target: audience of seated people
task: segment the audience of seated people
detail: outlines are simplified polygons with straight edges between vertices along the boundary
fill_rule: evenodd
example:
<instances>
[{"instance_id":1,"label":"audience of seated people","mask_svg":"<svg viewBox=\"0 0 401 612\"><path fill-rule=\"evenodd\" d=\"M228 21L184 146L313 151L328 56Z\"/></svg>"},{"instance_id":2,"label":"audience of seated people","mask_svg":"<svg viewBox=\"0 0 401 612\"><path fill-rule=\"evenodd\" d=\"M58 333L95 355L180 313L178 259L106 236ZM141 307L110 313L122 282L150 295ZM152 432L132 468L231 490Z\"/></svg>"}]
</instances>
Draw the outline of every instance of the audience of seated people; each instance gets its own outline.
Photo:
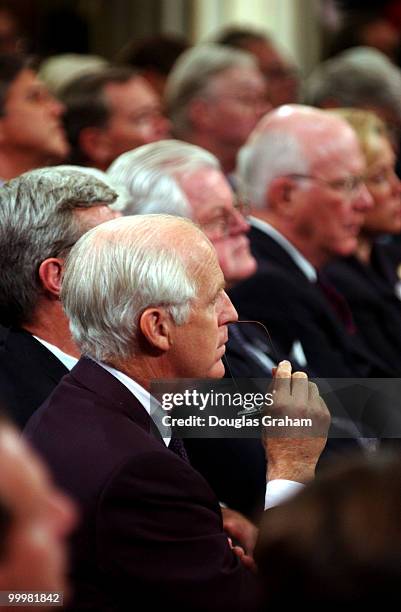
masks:
<instances>
[{"instance_id":1,"label":"audience of seated people","mask_svg":"<svg viewBox=\"0 0 401 612\"><path fill-rule=\"evenodd\" d=\"M224 373L222 358L227 337L227 324L236 320L238 315L224 290L224 278L213 247L202 231L186 219L163 215L135 215L106 222L86 233L71 250L65 266L61 297L74 339L84 356L29 421L24 432L49 464L58 484L77 500L83 519L72 540L72 581L76 592L70 610L124 610L133 592L150 605L180 606L195 611L215 610L217 600L221 610L254 610L258 600L258 581L227 541L218 500L203 477L189 463L181 441L160 430L160 423L150 405L150 384L153 379L202 378L220 379ZM303 483L313 478L316 462L324 446L330 417L316 387L303 372L291 374L291 365L286 361L279 364L276 374L276 409L294 417L300 415L313 417L315 435L293 438L265 437L264 442L267 456L269 488L288 480Z\"/></svg>"},{"instance_id":2,"label":"audience of seated people","mask_svg":"<svg viewBox=\"0 0 401 612\"><path fill-rule=\"evenodd\" d=\"M401 188L393 169L401 115L401 73L373 50L354 49L322 65L309 82L307 100L322 107L357 106L377 112L385 124L369 111L344 109L329 112L292 104L264 113L297 95L295 74L262 32L235 28L218 36L218 44L201 44L182 53L167 79L166 100L175 135L187 142L166 139L171 129L157 94L141 75L126 66L99 67L67 83L58 102L40 81L31 61L21 56L0 55L0 178L5 182L0 191L0 402L25 430L63 490L76 502L82 519L72 538L71 570L73 590L72 610L123 611L133 588L152 603L196 610L253 610L263 609L252 557L257 529L235 509L253 519L314 477L315 466L324 449L329 417L317 388L285 360L321 377L399 377L398 349L401 342L399 249L382 238L401 233ZM305 600L339 602L379 600L400 576L389 567L398 554L395 532L384 529L384 519L393 518L399 463L375 467L355 464L324 477L284 506L265 512L256 554L267 606L292 600L288 580ZM11 424L0 416L0 590L63 590L68 600L64 541L76 520L71 502L54 490L42 465ZM307 439L193 440L164 439L148 409L150 382L156 378L220 377L273 377L287 410L313 414L321 425L321 436ZM369 491L372 501L361 527L330 541L330 515L347 516L348 507L359 520ZM380 519L376 547L357 549L375 512ZM333 574L330 553L320 565L315 563L322 540L337 557L337 570ZM373 502L372 488L385 500L382 515ZM34 528L42 532L47 552L30 536ZM372 560L377 552L381 575L373 580ZM66 160L69 150L73 166L43 167ZM305 526L304 516L312 507L317 520ZM187 220L148 213L165 213L194 220L202 232ZM229 298L248 323L236 325L237 314ZM251 203L252 217L247 219L245 202ZM129 218L117 220L119 206ZM364 590L358 587L356 577L363 576ZM349 545L356 555L341 555Z\"/></svg>"},{"instance_id":3,"label":"audience of seated people","mask_svg":"<svg viewBox=\"0 0 401 612\"><path fill-rule=\"evenodd\" d=\"M195 145L175 140L167 140L145 145L122 155L110 166L108 173L118 191L120 185L127 190L129 198L123 214L127 215L136 214L167 213L190 218L198 224L214 245L227 288L250 276L256 271L256 262L250 252L248 239L249 225L244 216L244 208L237 202L216 158L209 152ZM221 502L253 518L259 514L264 505L266 478L266 461L262 446L257 439L187 439L185 443L191 462L206 478ZM229 335L224 358L227 377L270 378L272 368L286 355L278 353L278 345L272 348L268 337L258 325L248 324L238 325L229 325Z\"/></svg>"}]
</instances>

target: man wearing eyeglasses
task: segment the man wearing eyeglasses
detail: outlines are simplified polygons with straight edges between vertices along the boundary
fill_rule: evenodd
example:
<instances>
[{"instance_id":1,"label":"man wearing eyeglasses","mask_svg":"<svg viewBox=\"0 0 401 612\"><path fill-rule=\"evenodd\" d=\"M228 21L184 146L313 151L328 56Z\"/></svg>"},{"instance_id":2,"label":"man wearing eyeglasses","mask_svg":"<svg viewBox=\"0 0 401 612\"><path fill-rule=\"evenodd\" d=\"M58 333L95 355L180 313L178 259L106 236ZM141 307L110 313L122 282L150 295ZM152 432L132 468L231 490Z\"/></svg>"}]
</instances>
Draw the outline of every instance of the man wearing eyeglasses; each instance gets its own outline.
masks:
<instances>
[{"instance_id":1,"label":"man wearing eyeglasses","mask_svg":"<svg viewBox=\"0 0 401 612\"><path fill-rule=\"evenodd\" d=\"M239 155L238 172L239 183L252 202L251 247L259 267L258 274L231 291L232 298L242 316L266 322L274 338L289 349L298 340L298 359L319 377L385 376L386 366L382 360L365 346L356 329L347 303L321 275L319 270L334 257L351 255L356 247L358 234L366 212L373 203L363 181L364 164L355 135L348 125L320 110L297 105L282 107L266 115L260 122Z\"/></svg>"}]
</instances>

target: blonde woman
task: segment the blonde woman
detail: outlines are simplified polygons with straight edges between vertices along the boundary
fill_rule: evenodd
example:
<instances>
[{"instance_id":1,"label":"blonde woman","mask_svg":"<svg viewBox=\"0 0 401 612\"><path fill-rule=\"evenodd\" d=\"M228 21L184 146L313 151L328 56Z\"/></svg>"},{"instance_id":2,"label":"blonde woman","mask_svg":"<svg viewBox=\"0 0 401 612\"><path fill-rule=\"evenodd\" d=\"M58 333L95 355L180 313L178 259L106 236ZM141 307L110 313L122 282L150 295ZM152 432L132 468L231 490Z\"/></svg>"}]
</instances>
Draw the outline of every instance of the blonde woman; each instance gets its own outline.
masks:
<instances>
[{"instance_id":1,"label":"blonde woman","mask_svg":"<svg viewBox=\"0 0 401 612\"><path fill-rule=\"evenodd\" d=\"M339 115L347 120L356 132L366 161L365 183L372 197L373 205L366 213L365 221L359 235L357 250L353 256L341 259L328 266L326 272L337 289L344 295L350 306L358 329L372 349L386 361L396 375L400 375L401 367L399 358L401 347L401 284L397 274L401 260L401 246L384 242L383 237L401 233L401 183L395 172L395 155L384 123L372 112L356 109L339 109L331 112Z\"/></svg>"}]
</instances>

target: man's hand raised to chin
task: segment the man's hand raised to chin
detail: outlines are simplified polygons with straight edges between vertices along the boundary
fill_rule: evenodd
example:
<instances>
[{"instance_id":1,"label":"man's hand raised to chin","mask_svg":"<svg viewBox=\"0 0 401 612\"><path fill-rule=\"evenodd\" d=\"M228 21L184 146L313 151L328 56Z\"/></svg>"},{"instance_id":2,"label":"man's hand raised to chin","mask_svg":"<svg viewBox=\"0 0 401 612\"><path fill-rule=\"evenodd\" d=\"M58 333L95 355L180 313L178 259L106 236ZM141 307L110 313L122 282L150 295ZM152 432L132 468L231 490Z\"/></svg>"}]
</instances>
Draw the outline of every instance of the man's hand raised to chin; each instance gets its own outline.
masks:
<instances>
[{"instance_id":1,"label":"man's hand raised to chin","mask_svg":"<svg viewBox=\"0 0 401 612\"><path fill-rule=\"evenodd\" d=\"M275 372L273 382L273 404L266 413L270 418L271 427L264 427L262 440L265 448L267 463L267 480L284 479L305 483L314 478L316 464L325 446L330 422L330 414L315 384L309 381L307 375L303 372L292 373L292 368L289 361L281 361ZM310 419L311 425L299 425L299 419ZM295 424L285 426L281 424L286 418Z\"/></svg>"}]
</instances>

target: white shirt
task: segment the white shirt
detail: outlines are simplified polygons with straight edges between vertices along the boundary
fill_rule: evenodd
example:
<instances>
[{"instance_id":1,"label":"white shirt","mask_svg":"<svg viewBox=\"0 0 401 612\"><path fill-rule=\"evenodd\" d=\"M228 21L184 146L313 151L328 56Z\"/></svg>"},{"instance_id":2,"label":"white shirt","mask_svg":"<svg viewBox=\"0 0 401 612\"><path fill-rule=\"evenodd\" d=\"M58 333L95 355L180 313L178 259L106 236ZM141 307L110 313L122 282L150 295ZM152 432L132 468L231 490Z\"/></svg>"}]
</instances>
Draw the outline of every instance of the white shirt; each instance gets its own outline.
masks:
<instances>
[{"instance_id":1,"label":"white shirt","mask_svg":"<svg viewBox=\"0 0 401 612\"><path fill-rule=\"evenodd\" d=\"M120 381L136 398L141 404L143 406L158 428L166 445L168 447L172 435L163 437L163 433L165 433L166 428L164 427L162 431L154 415L161 414L151 410L151 405L153 409L157 402L157 404L162 412L162 408L158 402L153 398L153 402L150 393L130 377L118 370L101 362L96 361L96 363L107 371Z\"/></svg>"},{"instance_id":2,"label":"white shirt","mask_svg":"<svg viewBox=\"0 0 401 612\"><path fill-rule=\"evenodd\" d=\"M57 358L61 361L68 370L71 370L75 366L78 361L78 359L64 352L54 345L34 335L33 337L41 343L46 348Z\"/></svg>"},{"instance_id":3,"label":"white shirt","mask_svg":"<svg viewBox=\"0 0 401 612\"><path fill-rule=\"evenodd\" d=\"M268 223L259 219L251 216L249 220L252 227L254 227L267 235L277 242L293 260L296 265L304 274L310 282L317 282L317 274L316 270L308 260L301 254L299 250L286 239L281 233ZM301 367L307 367L307 360L301 343L299 340L295 340L288 357L295 359Z\"/></svg>"}]
</instances>

